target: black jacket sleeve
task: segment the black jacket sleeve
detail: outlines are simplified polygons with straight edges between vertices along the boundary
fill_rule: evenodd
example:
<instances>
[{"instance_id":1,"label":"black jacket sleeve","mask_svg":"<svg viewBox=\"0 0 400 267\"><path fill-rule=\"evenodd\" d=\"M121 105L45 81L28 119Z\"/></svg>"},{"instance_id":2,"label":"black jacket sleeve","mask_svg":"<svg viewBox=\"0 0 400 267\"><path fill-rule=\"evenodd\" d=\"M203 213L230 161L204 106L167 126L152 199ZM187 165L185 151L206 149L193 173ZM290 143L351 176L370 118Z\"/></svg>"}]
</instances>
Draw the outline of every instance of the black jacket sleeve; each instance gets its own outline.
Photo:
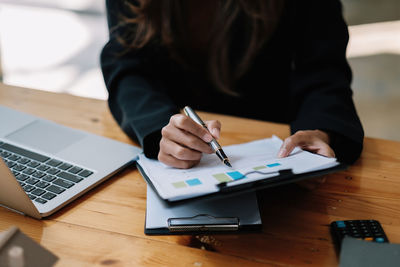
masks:
<instances>
[{"instance_id":1,"label":"black jacket sleeve","mask_svg":"<svg viewBox=\"0 0 400 267\"><path fill-rule=\"evenodd\" d=\"M294 108L295 119L291 124L291 130L294 134L297 130L318 129L327 131L331 137L331 146L335 152L338 159L343 162L352 163L359 157L362 150L364 133L353 103L351 85L352 74L345 55L349 36L346 23L343 21L341 3L337 0L309 0L307 1L296 1L296 18L294 51L293 73L291 83L292 99L302 99Z\"/></svg>"},{"instance_id":2,"label":"black jacket sleeve","mask_svg":"<svg viewBox=\"0 0 400 267\"><path fill-rule=\"evenodd\" d=\"M110 33L108 42L103 49L101 55L101 65L104 78L109 95L108 103L112 114L116 120L129 137L139 142L143 149L147 157L156 158L159 150L159 141L161 137L161 129L168 123L171 116L179 111L178 109L167 95L164 88L162 78L156 73L162 73L157 68L157 62L152 60L147 60L148 56L158 52L150 45L141 49L128 51L117 39L127 35L127 27L132 27L132 25L124 25L121 19L121 15L131 16L131 14L122 13L128 9L124 5L124 1L108 0L106 2L108 24Z\"/></svg>"}]
</instances>

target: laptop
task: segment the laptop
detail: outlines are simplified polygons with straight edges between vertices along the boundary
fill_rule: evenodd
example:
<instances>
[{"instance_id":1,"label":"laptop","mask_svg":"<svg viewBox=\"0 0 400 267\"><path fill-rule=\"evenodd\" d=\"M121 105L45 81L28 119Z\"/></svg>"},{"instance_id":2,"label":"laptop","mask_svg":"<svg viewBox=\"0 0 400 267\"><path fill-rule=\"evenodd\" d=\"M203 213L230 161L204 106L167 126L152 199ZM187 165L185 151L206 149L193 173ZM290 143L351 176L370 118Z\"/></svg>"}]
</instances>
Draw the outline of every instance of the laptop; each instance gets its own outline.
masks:
<instances>
[{"instance_id":1,"label":"laptop","mask_svg":"<svg viewBox=\"0 0 400 267\"><path fill-rule=\"evenodd\" d=\"M135 160L141 149L137 147L75 129L63 126L47 120L24 113L0 105L0 205L13 210L30 216L39 219L50 215L102 182Z\"/></svg>"}]
</instances>

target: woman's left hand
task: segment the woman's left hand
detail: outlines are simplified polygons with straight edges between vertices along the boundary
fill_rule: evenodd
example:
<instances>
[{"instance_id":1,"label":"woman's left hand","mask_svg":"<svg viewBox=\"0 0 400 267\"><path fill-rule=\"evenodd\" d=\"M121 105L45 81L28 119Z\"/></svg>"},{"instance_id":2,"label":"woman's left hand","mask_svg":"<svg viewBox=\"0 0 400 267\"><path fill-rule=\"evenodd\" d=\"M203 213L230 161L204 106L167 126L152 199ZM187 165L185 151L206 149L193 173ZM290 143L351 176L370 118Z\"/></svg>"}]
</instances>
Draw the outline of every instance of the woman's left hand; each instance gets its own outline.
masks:
<instances>
[{"instance_id":1,"label":"woman's left hand","mask_svg":"<svg viewBox=\"0 0 400 267\"><path fill-rule=\"evenodd\" d=\"M278 153L278 157L285 157L289 155L293 150L297 146L305 150L322 155L328 157L335 157L335 153L329 145L330 141L330 137L327 133L320 130L307 130L303 131L299 131L289 137L285 139ZM296 183L301 187L310 190L314 190L321 184L325 182L325 177L319 177L312 179L304 180Z\"/></svg>"},{"instance_id":2,"label":"woman's left hand","mask_svg":"<svg viewBox=\"0 0 400 267\"><path fill-rule=\"evenodd\" d=\"M302 131L298 131L291 136L285 139L278 153L279 158L287 157L293 150L297 146L304 150L305 150L328 157L335 157L335 153L329 145L330 143L330 139L329 135L325 132L320 130L306 130Z\"/></svg>"}]
</instances>

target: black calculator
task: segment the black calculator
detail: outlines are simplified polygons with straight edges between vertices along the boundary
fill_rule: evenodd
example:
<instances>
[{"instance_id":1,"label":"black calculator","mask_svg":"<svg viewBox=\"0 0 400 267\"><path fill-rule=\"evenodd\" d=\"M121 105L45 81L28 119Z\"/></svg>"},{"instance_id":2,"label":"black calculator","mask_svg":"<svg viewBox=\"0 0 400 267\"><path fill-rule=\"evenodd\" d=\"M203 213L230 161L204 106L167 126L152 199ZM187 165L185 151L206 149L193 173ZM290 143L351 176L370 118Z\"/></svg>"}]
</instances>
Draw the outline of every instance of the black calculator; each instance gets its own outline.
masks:
<instances>
[{"instance_id":1,"label":"black calculator","mask_svg":"<svg viewBox=\"0 0 400 267\"><path fill-rule=\"evenodd\" d=\"M347 220L345 221L333 221L330 225L331 234L337 250L339 253L343 237L347 236L373 242L382 243L390 242L389 241L381 225L378 221L374 220Z\"/></svg>"}]
</instances>

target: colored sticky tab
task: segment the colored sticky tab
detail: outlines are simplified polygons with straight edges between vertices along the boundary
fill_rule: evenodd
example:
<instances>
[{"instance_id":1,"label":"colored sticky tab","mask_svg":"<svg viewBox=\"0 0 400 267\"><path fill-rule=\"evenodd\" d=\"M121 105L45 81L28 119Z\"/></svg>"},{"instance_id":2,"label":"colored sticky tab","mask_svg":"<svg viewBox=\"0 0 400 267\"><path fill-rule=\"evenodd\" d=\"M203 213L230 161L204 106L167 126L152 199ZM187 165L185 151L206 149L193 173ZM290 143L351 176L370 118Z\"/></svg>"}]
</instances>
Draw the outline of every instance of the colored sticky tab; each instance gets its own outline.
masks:
<instances>
[{"instance_id":1,"label":"colored sticky tab","mask_svg":"<svg viewBox=\"0 0 400 267\"><path fill-rule=\"evenodd\" d=\"M235 180L244 178L243 174L239 173L241 172L236 171L234 172L228 172L227 174L232 178Z\"/></svg>"},{"instance_id":2,"label":"colored sticky tab","mask_svg":"<svg viewBox=\"0 0 400 267\"><path fill-rule=\"evenodd\" d=\"M227 182L232 180L229 176L224 173L219 173L221 174L215 174L212 176L220 182Z\"/></svg>"},{"instance_id":3,"label":"colored sticky tab","mask_svg":"<svg viewBox=\"0 0 400 267\"><path fill-rule=\"evenodd\" d=\"M186 183L190 186L194 186L202 184L200 180L196 178L195 179L187 180L186 179Z\"/></svg>"},{"instance_id":4,"label":"colored sticky tab","mask_svg":"<svg viewBox=\"0 0 400 267\"><path fill-rule=\"evenodd\" d=\"M176 182L171 184L176 188L182 188L186 187L186 184L183 182Z\"/></svg>"},{"instance_id":5,"label":"colored sticky tab","mask_svg":"<svg viewBox=\"0 0 400 267\"><path fill-rule=\"evenodd\" d=\"M274 167L282 165L279 163L271 163L273 164L268 164L265 166L270 167Z\"/></svg>"},{"instance_id":6,"label":"colored sticky tab","mask_svg":"<svg viewBox=\"0 0 400 267\"><path fill-rule=\"evenodd\" d=\"M259 166L252 168L255 170L259 170L267 168L266 166Z\"/></svg>"},{"instance_id":7,"label":"colored sticky tab","mask_svg":"<svg viewBox=\"0 0 400 267\"><path fill-rule=\"evenodd\" d=\"M341 228L345 228L346 226L344 221L338 221L336 222L337 226L337 227Z\"/></svg>"}]
</instances>

